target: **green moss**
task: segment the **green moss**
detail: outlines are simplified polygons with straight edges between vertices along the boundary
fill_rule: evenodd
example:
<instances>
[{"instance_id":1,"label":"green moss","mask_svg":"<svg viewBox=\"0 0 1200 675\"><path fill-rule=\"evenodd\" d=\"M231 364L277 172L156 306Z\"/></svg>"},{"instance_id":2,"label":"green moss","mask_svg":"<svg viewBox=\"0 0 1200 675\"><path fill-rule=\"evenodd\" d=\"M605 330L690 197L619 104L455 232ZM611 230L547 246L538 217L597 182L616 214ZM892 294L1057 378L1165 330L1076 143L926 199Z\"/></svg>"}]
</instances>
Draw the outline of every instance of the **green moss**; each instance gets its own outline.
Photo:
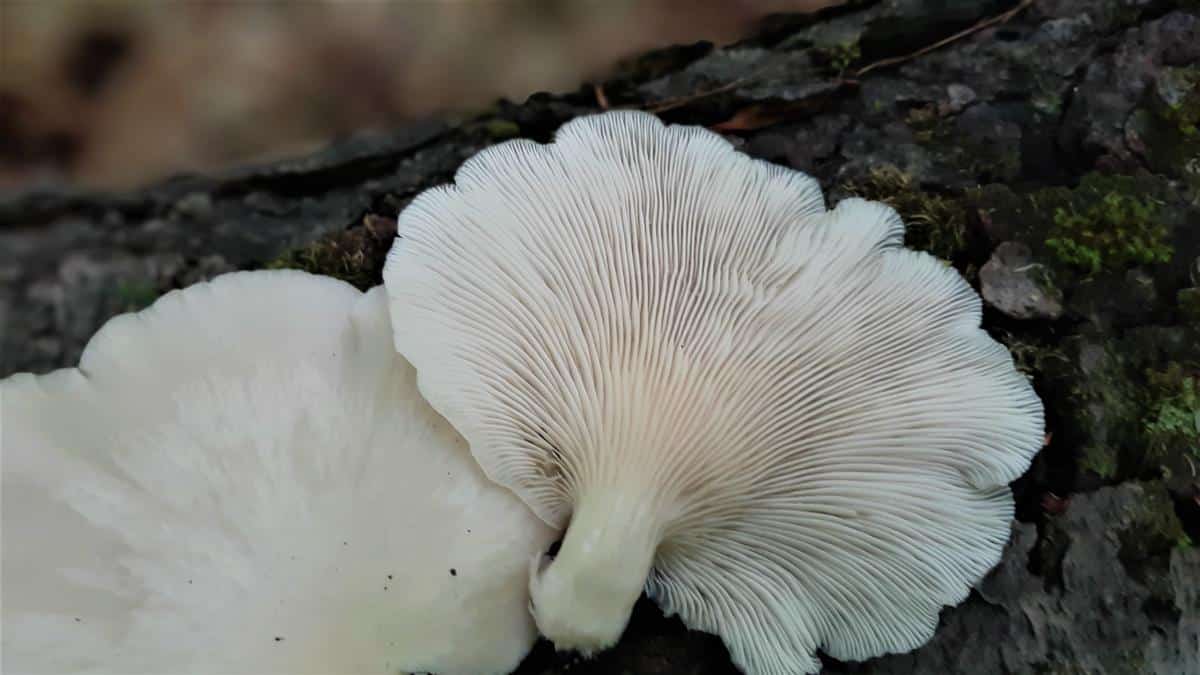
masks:
<instances>
[{"instance_id":1,"label":"green moss","mask_svg":"<svg viewBox=\"0 0 1200 675\"><path fill-rule=\"evenodd\" d=\"M1186 137L1193 138L1200 136L1200 68L1194 67L1185 68L1166 68L1160 76L1158 87L1163 104L1162 115L1164 119L1175 125L1176 129Z\"/></svg>"},{"instance_id":2,"label":"green moss","mask_svg":"<svg viewBox=\"0 0 1200 675\"><path fill-rule=\"evenodd\" d=\"M366 290L382 282L382 271L386 256L395 235L395 223L393 219L369 215L363 218L362 224L345 230L332 233L308 245L287 252L264 266L269 269L300 269L311 273L331 276L345 281L362 290Z\"/></svg>"},{"instance_id":3,"label":"green moss","mask_svg":"<svg viewBox=\"0 0 1200 675\"><path fill-rule=\"evenodd\" d=\"M1079 436L1076 462L1079 469L1106 481L1136 476L1141 472L1130 467L1142 465L1144 442L1140 437L1141 429L1143 389L1133 378L1133 371L1128 361L1131 357L1123 343L1086 341L1073 343L1074 360L1078 365L1068 376L1071 380L1066 401L1058 407L1064 416L1063 425L1067 436Z\"/></svg>"},{"instance_id":4,"label":"green moss","mask_svg":"<svg viewBox=\"0 0 1200 675\"><path fill-rule=\"evenodd\" d=\"M492 119L487 121L483 124L483 128L488 137L494 140L500 140L512 138L519 136L521 131L518 124L509 120L501 119Z\"/></svg>"},{"instance_id":5,"label":"green moss","mask_svg":"<svg viewBox=\"0 0 1200 675\"><path fill-rule=\"evenodd\" d=\"M1162 459L1174 452L1183 452L1191 455L1196 461L1200 461L1200 374L1190 372L1178 363L1172 363L1163 371L1151 371L1147 372L1149 398L1144 419L1144 428L1152 457Z\"/></svg>"},{"instance_id":6,"label":"green moss","mask_svg":"<svg viewBox=\"0 0 1200 675\"><path fill-rule=\"evenodd\" d=\"M1017 370L1031 379L1039 374L1044 373L1053 366L1060 366L1069 364L1069 359L1058 345L1044 345L1027 338L1008 332L1003 332L998 339L1007 347L1012 357Z\"/></svg>"},{"instance_id":7,"label":"green moss","mask_svg":"<svg viewBox=\"0 0 1200 675\"><path fill-rule=\"evenodd\" d=\"M912 248L927 251L942 259L952 260L965 248L967 215L966 210L959 202L944 196L921 191L912 176L891 165L885 165L871 170L865 180L846 184L842 187L848 194L886 203L897 211L906 224L906 245Z\"/></svg>"},{"instance_id":8,"label":"green moss","mask_svg":"<svg viewBox=\"0 0 1200 675\"><path fill-rule=\"evenodd\" d=\"M1045 240L1046 247L1064 263L1091 275L1098 273L1103 269L1119 269L1136 264L1146 264L1169 261L1174 249L1167 241L1168 229L1159 219L1162 202L1138 192L1136 180L1128 176L1110 176L1093 173L1085 177L1067 204L1054 208L1052 226Z\"/></svg>"},{"instance_id":9,"label":"green moss","mask_svg":"<svg viewBox=\"0 0 1200 675\"><path fill-rule=\"evenodd\" d=\"M159 296L158 288L153 284L144 280L124 280L117 283L114 293L122 312L131 312L140 310L152 304Z\"/></svg>"},{"instance_id":10,"label":"green moss","mask_svg":"<svg viewBox=\"0 0 1200 675\"><path fill-rule=\"evenodd\" d=\"M322 240L305 247L287 252L278 258L267 263L266 269L299 269L312 273L335 277L364 290L378 283L379 279L367 263L364 254L360 251L343 248L339 242Z\"/></svg>"},{"instance_id":11,"label":"green moss","mask_svg":"<svg viewBox=\"0 0 1200 675\"><path fill-rule=\"evenodd\" d=\"M863 33L863 26L856 22L840 22L835 20L828 22L821 22L795 33L780 44L779 49L792 50L807 48L814 64L826 68L839 77L862 58L860 43Z\"/></svg>"},{"instance_id":12,"label":"green moss","mask_svg":"<svg viewBox=\"0 0 1200 675\"><path fill-rule=\"evenodd\" d=\"M818 58L826 63L833 72L840 76L853 64L861 58L861 50L857 41L848 40L841 42L815 45L812 50Z\"/></svg>"},{"instance_id":13,"label":"green moss","mask_svg":"<svg viewBox=\"0 0 1200 675\"><path fill-rule=\"evenodd\" d=\"M1192 337L1187 332L1151 332L1138 338L1137 334L1121 340L1100 342L1086 341L1074 345L1074 372L1064 375L1070 379L1068 397L1056 406L1062 416L1059 430L1079 448L1076 457L1077 468L1107 482L1132 479L1167 479L1195 475L1200 466L1200 367L1190 358L1187 343L1177 348L1183 352L1173 353L1172 342L1191 343Z\"/></svg>"},{"instance_id":14,"label":"green moss","mask_svg":"<svg viewBox=\"0 0 1200 675\"><path fill-rule=\"evenodd\" d=\"M1039 68L1033 68L1031 76L1033 83L1032 92L1030 98L1030 104L1034 110L1048 117L1056 117L1061 114L1063 102L1063 92L1061 79L1056 75L1052 75Z\"/></svg>"},{"instance_id":15,"label":"green moss","mask_svg":"<svg viewBox=\"0 0 1200 675\"><path fill-rule=\"evenodd\" d=\"M1143 572L1158 559L1164 558L1187 537L1175 512L1173 503L1165 487L1159 482L1141 483L1145 494L1123 519L1122 527L1118 531L1118 539L1120 543L1119 558L1128 571L1136 578L1144 578Z\"/></svg>"},{"instance_id":16,"label":"green moss","mask_svg":"<svg viewBox=\"0 0 1200 675\"><path fill-rule=\"evenodd\" d=\"M1123 273L1128 266L1169 261L1174 252L1171 233L1186 225L1194 212L1182 202L1179 182L1147 171L1129 175L1087 174L1076 188L1056 186L1021 194L1008 187L995 184L964 192L962 201L993 236L1030 243L1036 258L1054 264L1057 279L1068 285L1076 283L1078 276L1099 276L1106 272Z\"/></svg>"},{"instance_id":17,"label":"green moss","mask_svg":"<svg viewBox=\"0 0 1200 675\"><path fill-rule=\"evenodd\" d=\"M1200 192L1200 67L1163 68L1157 75L1148 100L1131 115L1127 124L1127 131L1152 170L1187 181L1194 191Z\"/></svg>"},{"instance_id":18,"label":"green moss","mask_svg":"<svg viewBox=\"0 0 1200 675\"><path fill-rule=\"evenodd\" d=\"M1063 102L1063 98L1057 91L1050 89L1041 89L1034 92L1030 100L1030 104L1035 110L1048 116L1056 116L1060 114Z\"/></svg>"}]
</instances>

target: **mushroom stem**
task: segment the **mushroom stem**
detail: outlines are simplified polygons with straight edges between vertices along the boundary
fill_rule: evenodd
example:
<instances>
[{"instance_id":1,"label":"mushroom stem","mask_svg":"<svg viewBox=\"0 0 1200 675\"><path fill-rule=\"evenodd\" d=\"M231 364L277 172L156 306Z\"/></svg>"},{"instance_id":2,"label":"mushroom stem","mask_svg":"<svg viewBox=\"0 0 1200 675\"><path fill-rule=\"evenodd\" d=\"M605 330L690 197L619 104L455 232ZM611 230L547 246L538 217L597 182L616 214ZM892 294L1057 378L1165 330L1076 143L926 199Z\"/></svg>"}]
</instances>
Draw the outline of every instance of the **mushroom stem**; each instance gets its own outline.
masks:
<instances>
[{"instance_id":1,"label":"mushroom stem","mask_svg":"<svg viewBox=\"0 0 1200 675\"><path fill-rule=\"evenodd\" d=\"M662 535L661 510L645 498L646 492L626 487L591 490L580 498L557 557L541 571L535 569L530 588L534 614L539 630L561 650L576 650L587 656L614 645L623 633L633 607L643 589Z\"/></svg>"}]
</instances>

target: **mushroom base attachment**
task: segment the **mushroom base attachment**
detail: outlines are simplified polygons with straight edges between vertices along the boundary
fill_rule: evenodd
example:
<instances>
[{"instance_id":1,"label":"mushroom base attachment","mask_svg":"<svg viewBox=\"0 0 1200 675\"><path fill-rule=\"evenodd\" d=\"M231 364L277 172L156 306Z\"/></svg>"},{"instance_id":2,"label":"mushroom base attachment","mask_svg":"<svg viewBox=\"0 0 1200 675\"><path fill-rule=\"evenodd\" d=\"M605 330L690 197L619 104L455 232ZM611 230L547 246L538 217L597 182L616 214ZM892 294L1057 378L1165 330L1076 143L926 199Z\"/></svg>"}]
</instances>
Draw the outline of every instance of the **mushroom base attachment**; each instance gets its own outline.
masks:
<instances>
[{"instance_id":1,"label":"mushroom base attachment","mask_svg":"<svg viewBox=\"0 0 1200 675\"><path fill-rule=\"evenodd\" d=\"M540 571L535 565L531 578L532 609L539 629L560 651L573 650L589 655L612 646L618 641L628 622L633 606L642 592L661 537L661 528L653 508L648 508L644 496L628 489L595 490L580 499L558 554L550 564Z\"/></svg>"}]
</instances>

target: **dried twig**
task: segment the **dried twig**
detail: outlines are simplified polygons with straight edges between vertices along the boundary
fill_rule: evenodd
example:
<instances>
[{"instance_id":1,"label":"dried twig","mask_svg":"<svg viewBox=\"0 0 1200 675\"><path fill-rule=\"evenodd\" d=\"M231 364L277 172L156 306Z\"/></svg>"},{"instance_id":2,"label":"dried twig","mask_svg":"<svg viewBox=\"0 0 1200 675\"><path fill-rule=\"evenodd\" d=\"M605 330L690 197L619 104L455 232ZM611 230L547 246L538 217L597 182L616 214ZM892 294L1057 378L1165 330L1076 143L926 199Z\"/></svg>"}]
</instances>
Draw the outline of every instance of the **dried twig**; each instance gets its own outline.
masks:
<instances>
[{"instance_id":1,"label":"dried twig","mask_svg":"<svg viewBox=\"0 0 1200 675\"><path fill-rule=\"evenodd\" d=\"M1034 0L1022 0L1018 5L1003 13L983 20L961 31L906 55L879 60L854 71L853 76L859 77L875 69L901 64L929 53L994 25L1005 23L1033 4Z\"/></svg>"},{"instance_id":2,"label":"dried twig","mask_svg":"<svg viewBox=\"0 0 1200 675\"><path fill-rule=\"evenodd\" d=\"M592 85L594 94L598 107L602 110L610 110L610 104L608 100L602 84L597 83Z\"/></svg>"},{"instance_id":3,"label":"dried twig","mask_svg":"<svg viewBox=\"0 0 1200 675\"><path fill-rule=\"evenodd\" d=\"M869 72L877 69L900 64L917 58L992 26L1005 23L1033 4L1034 0L1022 0L1017 6L998 15L980 21L970 27L911 53L905 55L879 60L854 71L849 78L838 78L839 84L856 84L858 78ZM643 108L645 111L657 114L685 106L700 100L734 90L755 80L772 64L768 63L748 74L717 87L690 95L667 99ZM599 91L596 97L602 108L606 106L599 96L604 92Z\"/></svg>"}]
</instances>

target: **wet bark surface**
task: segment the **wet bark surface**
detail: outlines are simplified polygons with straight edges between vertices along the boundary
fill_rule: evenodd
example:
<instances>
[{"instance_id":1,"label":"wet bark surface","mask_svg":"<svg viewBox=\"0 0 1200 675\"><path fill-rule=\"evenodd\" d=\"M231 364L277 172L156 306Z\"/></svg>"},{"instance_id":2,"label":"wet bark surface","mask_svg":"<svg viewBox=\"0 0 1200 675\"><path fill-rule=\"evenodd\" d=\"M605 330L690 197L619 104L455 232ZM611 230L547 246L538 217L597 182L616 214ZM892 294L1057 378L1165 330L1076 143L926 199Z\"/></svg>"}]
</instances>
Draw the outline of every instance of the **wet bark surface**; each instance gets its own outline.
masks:
<instances>
[{"instance_id":1,"label":"wet bark surface","mask_svg":"<svg viewBox=\"0 0 1200 675\"><path fill-rule=\"evenodd\" d=\"M0 196L0 375L74 365L89 337L113 314L142 308L163 292L239 268L296 267L341 277L364 289L378 283L398 211L420 190L450 180L457 165L481 148L517 136L548 141L560 123L606 106L650 109L671 122L709 125L754 156L810 172L835 200L856 194L892 203L909 223L908 244L944 258L979 289L986 302L984 326L1010 348L1046 403L1049 439L1028 473L1013 485L1019 512L1004 559L961 606L945 609L935 638L912 653L855 663L826 662L828 673L1200 673L1200 251L1200 4L1183 0L1033 0L1019 3L964 0L892 0L856 3L811 17L773 17L755 38L722 49L702 44L662 50L631 60L601 86L495 106L467 120L418 122L390 133L355 136L311 156L209 176L182 176L131 194L92 194L67 190ZM643 599L618 647L588 662L539 644L519 673L654 673L695 675L737 672L717 637L693 633Z\"/></svg>"}]
</instances>

